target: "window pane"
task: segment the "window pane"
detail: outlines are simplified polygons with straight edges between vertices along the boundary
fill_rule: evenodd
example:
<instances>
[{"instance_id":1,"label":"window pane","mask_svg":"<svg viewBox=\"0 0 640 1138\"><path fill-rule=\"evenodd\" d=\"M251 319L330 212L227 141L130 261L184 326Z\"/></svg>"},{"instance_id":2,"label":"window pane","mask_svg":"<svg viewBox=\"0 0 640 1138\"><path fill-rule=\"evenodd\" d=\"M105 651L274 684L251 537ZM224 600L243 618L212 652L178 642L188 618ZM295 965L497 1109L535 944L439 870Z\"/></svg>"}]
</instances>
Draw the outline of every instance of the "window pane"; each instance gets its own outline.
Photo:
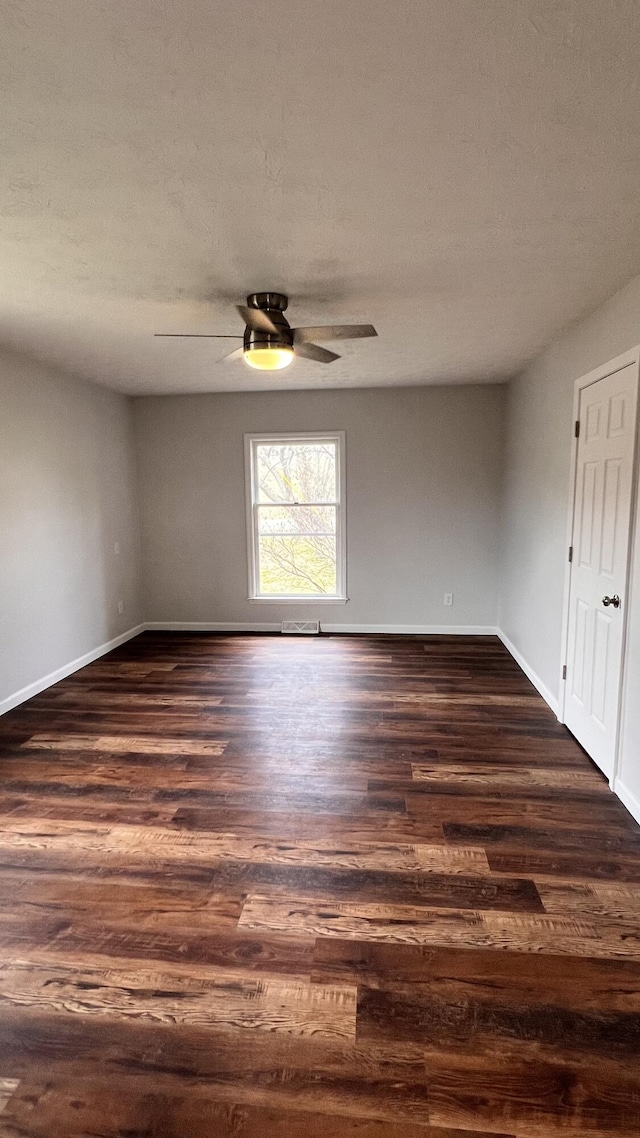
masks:
<instances>
[{"instance_id":1,"label":"window pane","mask_svg":"<svg viewBox=\"0 0 640 1138\"><path fill-rule=\"evenodd\" d=\"M257 444L256 449L256 500L261 503L272 502L327 502L336 501L336 446L334 442L312 442L305 443Z\"/></svg>"},{"instance_id":2,"label":"window pane","mask_svg":"<svg viewBox=\"0 0 640 1138\"><path fill-rule=\"evenodd\" d=\"M291 536L260 536L258 540L259 548L259 593L272 595L335 594L337 590L336 567L336 537L324 534Z\"/></svg>"},{"instance_id":3,"label":"window pane","mask_svg":"<svg viewBox=\"0 0 640 1138\"><path fill-rule=\"evenodd\" d=\"M336 506L267 506L258 506L258 531L260 535L275 535L292 536L306 534L313 535L336 534Z\"/></svg>"}]
</instances>

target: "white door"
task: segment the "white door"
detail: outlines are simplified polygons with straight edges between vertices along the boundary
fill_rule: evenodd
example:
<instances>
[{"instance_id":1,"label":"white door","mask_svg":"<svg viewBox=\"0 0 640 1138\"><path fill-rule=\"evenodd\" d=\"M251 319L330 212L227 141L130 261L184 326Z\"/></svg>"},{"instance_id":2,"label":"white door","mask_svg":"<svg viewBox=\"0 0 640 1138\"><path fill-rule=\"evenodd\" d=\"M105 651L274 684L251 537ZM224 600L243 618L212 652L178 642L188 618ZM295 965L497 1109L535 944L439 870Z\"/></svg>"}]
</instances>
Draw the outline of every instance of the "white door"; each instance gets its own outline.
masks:
<instances>
[{"instance_id":1,"label":"white door","mask_svg":"<svg viewBox=\"0 0 640 1138\"><path fill-rule=\"evenodd\" d=\"M636 365L630 365L584 388L580 394L579 429L573 523L565 713L566 725L609 779L613 773L617 736L630 535L637 394Z\"/></svg>"}]
</instances>

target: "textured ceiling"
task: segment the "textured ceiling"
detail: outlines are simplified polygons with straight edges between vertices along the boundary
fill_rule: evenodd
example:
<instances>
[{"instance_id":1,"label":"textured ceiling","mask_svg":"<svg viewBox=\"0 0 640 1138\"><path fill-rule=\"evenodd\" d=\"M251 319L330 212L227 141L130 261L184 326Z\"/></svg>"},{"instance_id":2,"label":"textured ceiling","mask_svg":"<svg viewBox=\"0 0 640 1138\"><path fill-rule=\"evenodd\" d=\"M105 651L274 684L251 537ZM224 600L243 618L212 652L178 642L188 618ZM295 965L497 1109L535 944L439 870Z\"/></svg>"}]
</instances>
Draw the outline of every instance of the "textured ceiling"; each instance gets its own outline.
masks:
<instances>
[{"instance_id":1,"label":"textured ceiling","mask_svg":"<svg viewBox=\"0 0 640 1138\"><path fill-rule=\"evenodd\" d=\"M640 4L633 0L247 0L8 0L3 9L0 121L0 343L133 393L501 380L517 370L568 322L591 309L640 270L640 53ZM373 321L380 339L343 345L344 359L326 367L302 360L272 378L220 359L234 342L153 340L153 331L242 332L233 307L249 291L271 288L290 293L290 322Z\"/></svg>"}]
</instances>

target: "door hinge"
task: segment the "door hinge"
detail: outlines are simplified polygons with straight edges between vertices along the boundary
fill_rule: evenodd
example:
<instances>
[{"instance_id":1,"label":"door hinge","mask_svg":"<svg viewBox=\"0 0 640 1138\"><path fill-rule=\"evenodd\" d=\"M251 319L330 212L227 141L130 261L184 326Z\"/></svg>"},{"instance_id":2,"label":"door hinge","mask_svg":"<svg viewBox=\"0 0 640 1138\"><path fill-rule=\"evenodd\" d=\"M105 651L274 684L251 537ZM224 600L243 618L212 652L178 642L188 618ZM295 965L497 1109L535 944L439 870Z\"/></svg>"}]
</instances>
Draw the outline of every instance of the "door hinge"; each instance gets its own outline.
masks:
<instances>
[{"instance_id":1,"label":"door hinge","mask_svg":"<svg viewBox=\"0 0 640 1138\"><path fill-rule=\"evenodd\" d=\"M569 548L568 555L568 561L571 563L573 559L573 547L572 544Z\"/></svg>"},{"instance_id":2,"label":"door hinge","mask_svg":"<svg viewBox=\"0 0 640 1138\"><path fill-rule=\"evenodd\" d=\"M562 669L562 676L563 680L566 680L567 674L567 665L565 664Z\"/></svg>"},{"instance_id":3,"label":"door hinge","mask_svg":"<svg viewBox=\"0 0 640 1138\"><path fill-rule=\"evenodd\" d=\"M575 424L574 432L576 438L579 438L580 432L580 421L576 419Z\"/></svg>"}]
</instances>

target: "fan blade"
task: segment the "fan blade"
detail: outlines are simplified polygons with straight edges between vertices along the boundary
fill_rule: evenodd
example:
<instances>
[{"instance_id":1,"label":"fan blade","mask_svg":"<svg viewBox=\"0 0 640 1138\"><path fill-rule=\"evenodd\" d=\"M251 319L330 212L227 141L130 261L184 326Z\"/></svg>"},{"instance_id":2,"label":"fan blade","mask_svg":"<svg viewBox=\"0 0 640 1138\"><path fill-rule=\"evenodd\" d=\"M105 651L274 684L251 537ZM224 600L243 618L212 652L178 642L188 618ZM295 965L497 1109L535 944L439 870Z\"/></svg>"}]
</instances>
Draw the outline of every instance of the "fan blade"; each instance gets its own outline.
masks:
<instances>
[{"instance_id":1,"label":"fan blade","mask_svg":"<svg viewBox=\"0 0 640 1138\"><path fill-rule=\"evenodd\" d=\"M229 363L242 358L244 354L244 347L242 347L237 349L231 353L222 358L222 362Z\"/></svg>"},{"instance_id":2,"label":"fan blade","mask_svg":"<svg viewBox=\"0 0 640 1138\"><path fill-rule=\"evenodd\" d=\"M315 344L305 342L295 343L294 350L295 355L319 362L324 363L331 363L341 357L337 354Z\"/></svg>"},{"instance_id":3,"label":"fan blade","mask_svg":"<svg viewBox=\"0 0 640 1138\"><path fill-rule=\"evenodd\" d=\"M311 327L301 327L293 329L294 337L294 344L318 340L324 341L371 337L377 336L377 332L374 326L370 324L356 324L352 325L334 325Z\"/></svg>"},{"instance_id":4,"label":"fan blade","mask_svg":"<svg viewBox=\"0 0 640 1138\"><path fill-rule=\"evenodd\" d=\"M157 333L153 335L157 338L209 338L242 339L242 337L237 335L203 334L181 334Z\"/></svg>"},{"instance_id":5,"label":"fan blade","mask_svg":"<svg viewBox=\"0 0 640 1138\"><path fill-rule=\"evenodd\" d=\"M278 330L265 311L238 305L236 308L246 325L252 330L277 334Z\"/></svg>"}]
</instances>

